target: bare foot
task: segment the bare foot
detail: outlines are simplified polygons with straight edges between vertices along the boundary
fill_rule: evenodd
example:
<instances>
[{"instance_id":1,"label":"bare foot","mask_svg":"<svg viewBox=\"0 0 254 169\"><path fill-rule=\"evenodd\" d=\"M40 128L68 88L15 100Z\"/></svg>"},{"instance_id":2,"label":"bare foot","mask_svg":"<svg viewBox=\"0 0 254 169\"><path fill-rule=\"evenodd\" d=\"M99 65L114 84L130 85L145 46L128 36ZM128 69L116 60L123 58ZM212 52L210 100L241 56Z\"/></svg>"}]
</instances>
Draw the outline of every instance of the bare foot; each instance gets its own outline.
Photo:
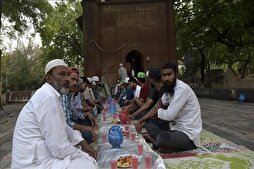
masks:
<instances>
[{"instance_id":1,"label":"bare foot","mask_svg":"<svg viewBox=\"0 0 254 169\"><path fill-rule=\"evenodd\" d=\"M155 139L151 137L148 133L144 133L143 135L142 133L143 138L148 142L150 143L154 143L155 141Z\"/></svg>"}]
</instances>

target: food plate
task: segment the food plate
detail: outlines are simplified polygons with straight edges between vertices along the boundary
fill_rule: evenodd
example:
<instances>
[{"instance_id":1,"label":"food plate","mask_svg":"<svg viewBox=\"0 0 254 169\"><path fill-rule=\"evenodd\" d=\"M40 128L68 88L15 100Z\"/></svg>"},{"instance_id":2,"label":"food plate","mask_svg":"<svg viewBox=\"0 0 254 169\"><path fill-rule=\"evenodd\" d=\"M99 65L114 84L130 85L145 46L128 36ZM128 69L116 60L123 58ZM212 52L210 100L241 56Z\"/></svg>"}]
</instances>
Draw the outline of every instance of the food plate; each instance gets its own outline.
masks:
<instances>
[{"instance_id":1,"label":"food plate","mask_svg":"<svg viewBox=\"0 0 254 169\"><path fill-rule=\"evenodd\" d=\"M121 154L123 155L119 155L114 158L115 159L117 160L117 167L122 168L128 168L132 167L131 160L132 157L134 157L138 158L138 161L140 161L140 157L136 155L132 154Z\"/></svg>"}]
</instances>

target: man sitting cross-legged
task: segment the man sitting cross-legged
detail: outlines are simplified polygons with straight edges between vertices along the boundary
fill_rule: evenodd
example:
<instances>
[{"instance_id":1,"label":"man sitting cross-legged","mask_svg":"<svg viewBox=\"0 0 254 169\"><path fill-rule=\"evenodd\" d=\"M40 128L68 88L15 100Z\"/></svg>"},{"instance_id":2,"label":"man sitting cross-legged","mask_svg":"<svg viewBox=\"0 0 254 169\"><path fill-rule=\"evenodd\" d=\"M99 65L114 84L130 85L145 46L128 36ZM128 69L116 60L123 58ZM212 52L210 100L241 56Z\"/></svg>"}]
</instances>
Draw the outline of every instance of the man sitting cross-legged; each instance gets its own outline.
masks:
<instances>
[{"instance_id":1,"label":"man sitting cross-legged","mask_svg":"<svg viewBox=\"0 0 254 169\"><path fill-rule=\"evenodd\" d=\"M161 89L163 85L162 81L161 80L161 76L160 69L158 68L152 68L148 71L148 75L150 86L151 87L149 93L149 94L144 105L132 114L128 116L130 117L128 118L133 119L138 118L138 119L142 117L148 112L149 112L152 107L154 107L155 103L158 101L162 94Z\"/></svg>"},{"instance_id":2,"label":"man sitting cross-legged","mask_svg":"<svg viewBox=\"0 0 254 169\"><path fill-rule=\"evenodd\" d=\"M128 113L131 114L132 114L145 104L147 98L149 94L149 85L146 81L146 77L144 72L139 72L137 75L137 83L141 86L140 95L138 97L134 97L130 102L131 103L124 108L127 109Z\"/></svg>"},{"instance_id":3,"label":"man sitting cross-legged","mask_svg":"<svg viewBox=\"0 0 254 169\"><path fill-rule=\"evenodd\" d=\"M153 144L154 148L158 148L159 152L168 153L193 149L200 146L200 135L202 128L201 112L199 103L197 98L195 94L191 88L186 84L180 80L177 79L177 68L175 64L171 63L166 63L162 69L162 77L164 85L163 87L165 92L160 100L156 104L152 110L138 122L138 132L143 128L142 123L146 120L152 117L156 116L162 120L171 121L173 120L173 124L169 130L165 128L162 129L160 125L156 124L157 123L150 124L150 127L145 129L152 131L157 130L157 135L155 135Z\"/></svg>"},{"instance_id":4,"label":"man sitting cross-legged","mask_svg":"<svg viewBox=\"0 0 254 169\"><path fill-rule=\"evenodd\" d=\"M94 117L90 112L82 112L83 108L81 104L80 95L75 96L75 93L77 89L77 84L79 80L79 73L77 69L75 68L71 68L69 74L69 93L65 94L63 94L61 98L62 100L62 106L65 113L66 117L67 124L71 127L76 130L79 130L81 133L83 138L89 143L90 143L96 139L96 135L92 127L96 124Z\"/></svg>"}]
</instances>

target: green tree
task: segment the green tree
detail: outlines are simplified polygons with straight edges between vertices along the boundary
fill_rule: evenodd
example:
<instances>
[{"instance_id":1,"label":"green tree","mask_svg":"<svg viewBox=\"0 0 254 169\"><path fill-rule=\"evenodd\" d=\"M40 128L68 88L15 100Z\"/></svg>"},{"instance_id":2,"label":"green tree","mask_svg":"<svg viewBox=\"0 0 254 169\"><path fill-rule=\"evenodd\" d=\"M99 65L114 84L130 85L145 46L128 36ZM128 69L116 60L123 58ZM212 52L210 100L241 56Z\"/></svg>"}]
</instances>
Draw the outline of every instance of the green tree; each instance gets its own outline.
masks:
<instances>
[{"instance_id":1,"label":"green tree","mask_svg":"<svg viewBox=\"0 0 254 169\"><path fill-rule=\"evenodd\" d=\"M78 25L76 20L81 14L82 9L80 2L67 1L63 2L63 1L56 4L54 9L43 22L43 25L40 30L42 41L45 62L52 59L57 58L62 58L70 65L81 65L84 60L83 53L83 47L82 42L83 36L81 31Z\"/></svg>"},{"instance_id":2,"label":"green tree","mask_svg":"<svg viewBox=\"0 0 254 169\"><path fill-rule=\"evenodd\" d=\"M40 48L38 46L34 46L30 41L27 47L24 44L12 52L10 53L3 54L3 63L2 61L3 72L2 77L3 75L3 85L4 89L13 90L18 90L37 89L42 82L43 72L43 67L40 60L41 52Z\"/></svg>"},{"instance_id":3,"label":"green tree","mask_svg":"<svg viewBox=\"0 0 254 169\"><path fill-rule=\"evenodd\" d=\"M31 21L36 30L40 27L40 22L46 17L48 12L52 9L52 6L49 4L47 0L35 0L37 1L29 0L16 1L10 0L0 0L0 23L1 35L4 29L5 30L7 31L7 35L11 36L14 35L15 31L22 33L28 28L29 28L29 22ZM13 29L5 29L5 25L2 24L2 16L8 20L9 22L14 24ZM0 93L0 108L1 114L3 111L2 100L2 96ZM0 65L2 65L2 49L0 49ZM0 79L0 89L2 92L2 77ZM1 75L2 75L2 71L1 66L0 71Z\"/></svg>"},{"instance_id":4,"label":"green tree","mask_svg":"<svg viewBox=\"0 0 254 169\"><path fill-rule=\"evenodd\" d=\"M234 72L237 67L241 67L242 73L245 73L246 68L253 58L251 51L253 50L254 18L252 13L254 12L254 1L248 0L243 1L239 0L209 0L205 1L201 0L189 0L183 1L179 0L175 2L177 35L178 53L182 56L187 52L196 54L198 52L200 57L192 56L192 61L199 60L199 66L201 69L201 76L204 76L204 70L209 71L210 64L220 65L225 64ZM201 77L201 81L203 81L205 77Z\"/></svg>"}]
</instances>

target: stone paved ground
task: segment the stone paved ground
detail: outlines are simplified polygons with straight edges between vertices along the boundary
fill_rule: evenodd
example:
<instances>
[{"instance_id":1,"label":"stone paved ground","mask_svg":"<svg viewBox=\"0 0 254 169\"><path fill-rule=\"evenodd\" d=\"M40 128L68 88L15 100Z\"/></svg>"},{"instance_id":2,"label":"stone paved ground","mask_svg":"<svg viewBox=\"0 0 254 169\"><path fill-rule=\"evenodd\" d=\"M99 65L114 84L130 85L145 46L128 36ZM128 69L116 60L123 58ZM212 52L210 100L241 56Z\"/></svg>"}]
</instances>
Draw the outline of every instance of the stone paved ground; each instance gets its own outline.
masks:
<instances>
[{"instance_id":1,"label":"stone paved ground","mask_svg":"<svg viewBox=\"0 0 254 169\"><path fill-rule=\"evenodd\" d=\"M7 153L11 151L11 143L13 131L17 117L20 111L24 105L24 103L17 103L15 104L9 104L4 106L4 109L5 115L1 114L0 117L0 159L6 155Z\"/></svg>"},{"instance_id":2,"label":"stone paved ground","mask_svg":"<svg viewBox=\"0 0 254 169\"><path fill-rule=\"evenodd\" d=\"M224 101L211 99L201 98L199 99L202 111L203 124L203 128L213 133L233 142L237 144L243 145L249 149L254 150L254 103L248 103L240 104L235 101Z\"/></svg>"},{"instance_id":3,"label":"stone paved ground","mask_svg":"<svg viewBox=\"0 0 254 169\"><path fill-rule=\"evenodd\" d=\"M254 103L248 103L240 104L235 101L226 101L218 100L203 98L199 98L200 103L202 111L203 124L203 128L237 144L243 145L249 149L254 150ZM17 104L4 105L5 112L9 115L0 115L0 165L3 158L11 151L11 147L13 130L18 115L24 104L21 103Z\"/></svg>"}]
</instances>

